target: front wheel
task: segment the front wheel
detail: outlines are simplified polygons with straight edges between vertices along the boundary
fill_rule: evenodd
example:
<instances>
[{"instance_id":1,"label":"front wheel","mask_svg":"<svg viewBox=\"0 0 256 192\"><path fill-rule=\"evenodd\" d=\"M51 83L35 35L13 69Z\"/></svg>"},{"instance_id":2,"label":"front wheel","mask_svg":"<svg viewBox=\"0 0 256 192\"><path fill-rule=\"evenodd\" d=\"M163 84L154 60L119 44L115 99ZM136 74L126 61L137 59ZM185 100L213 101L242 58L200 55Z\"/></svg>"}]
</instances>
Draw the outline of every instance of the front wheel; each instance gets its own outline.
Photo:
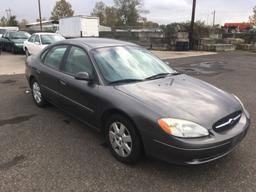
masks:
<instances>
[{"instance_id":1,"label":"front wheel","mask_svg":"<svg viewBox=\"0 0 256 192\"><path fill-rule=\"evenodd\" d=\"M39 84L36 80L32 80L31 84L32 94L33 99L37 106L41 107L45 107L47 103L41 92L41 88Z\"/></svg>"},{"instance_id":2,"label":"front wheel","mask_svg":"<svg viewBox=\"0 0 256 192\"><path fill-rule=\"evenodd\" d=\"M30 54L27 48L25 48L25 52L27 58L28 56L29 58Z\"/></svg>"},{"instance_id":3,"label":"front wheel","mask_svg":"<svg viewBox=\"0 0 256 192\"><path fill-rule=\"evenodd\" d=\"M137 130L132 122L127 118L123 116L119 115L114 115L116 116L112 116L106 125L106 130L105 134L109 148L114 157L118 160L124 163L129 164L135 163L140 159L142 152L142 147L140 138L138 134Z\"/></svg>"}]
</instances>

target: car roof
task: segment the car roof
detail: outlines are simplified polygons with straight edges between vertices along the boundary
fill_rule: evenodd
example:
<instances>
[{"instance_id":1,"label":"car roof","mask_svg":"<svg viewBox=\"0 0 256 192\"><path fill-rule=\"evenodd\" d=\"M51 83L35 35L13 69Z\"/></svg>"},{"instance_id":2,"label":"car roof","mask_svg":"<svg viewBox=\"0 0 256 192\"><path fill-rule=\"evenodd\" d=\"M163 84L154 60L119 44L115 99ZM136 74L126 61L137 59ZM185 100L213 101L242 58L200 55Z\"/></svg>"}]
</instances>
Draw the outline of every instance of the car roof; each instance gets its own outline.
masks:
<instances>
[{"instance_id":1,"label":"car roof","mask_svg":"<svg viewBox=\"0 0 256 192\"><path fill-rule=\"evenodd\" d=\"M37 32L39 33L34 33L32 34L39 35L59 35L55 33L45 32Z\"/></svg>"},{"instance_id":2,"label":"car roof","mask_svg":"<svg viewBox=\"0 0 256 192\"><path fill-rule=\"evenodd\" d=\"M94 37L96 38L83 38L67 39L59 42L58 44L63 44L63 43L79 45L84 47L88 50L92 49L105 47L118 46L139 46L133 43L117 40L113 39L103 38L98 38Z\"/></svg>"}]
</instances>

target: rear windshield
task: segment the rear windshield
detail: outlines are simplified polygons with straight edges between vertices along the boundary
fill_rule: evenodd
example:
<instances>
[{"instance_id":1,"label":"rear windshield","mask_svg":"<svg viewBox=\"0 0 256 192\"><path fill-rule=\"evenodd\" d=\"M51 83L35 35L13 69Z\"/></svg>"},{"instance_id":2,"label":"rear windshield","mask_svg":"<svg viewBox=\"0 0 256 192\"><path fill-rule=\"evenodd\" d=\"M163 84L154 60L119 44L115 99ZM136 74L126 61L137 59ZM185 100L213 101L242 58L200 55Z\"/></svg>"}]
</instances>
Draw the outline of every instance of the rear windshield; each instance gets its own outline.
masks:
<instances>
[{"instance_id":1,"label":"rear windshield","mask_svg":"<svg viewBox=\"0 0 256 192\"><path fill-rule=\"evenodd\" d=\"M64 40L65 38L59 35L41 35L41 40L42 44L50 44L54 43L58 41Z\"/></svg>"}]
</instances>

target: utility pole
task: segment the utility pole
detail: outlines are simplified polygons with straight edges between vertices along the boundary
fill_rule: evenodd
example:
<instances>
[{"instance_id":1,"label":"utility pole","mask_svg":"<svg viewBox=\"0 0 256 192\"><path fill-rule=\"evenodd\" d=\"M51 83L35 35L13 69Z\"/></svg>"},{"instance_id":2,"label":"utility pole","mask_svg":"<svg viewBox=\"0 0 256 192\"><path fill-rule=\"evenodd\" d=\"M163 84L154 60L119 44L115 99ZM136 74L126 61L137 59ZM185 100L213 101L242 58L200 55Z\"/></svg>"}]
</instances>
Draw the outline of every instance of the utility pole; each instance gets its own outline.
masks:
<instances>
[{"instance_id":1,"label":"utility pole","mask_svg":"<svg viewBox=\"0 0 256 192\"><path fill-rule=\"evenodd\" d=\"M216 11L214 9L213 16L213 28L215 25L215 21L216 15Z\"/></svg>"},{"instance_id":2,"label":"utility pole","mask_svg":"<svg viewBox=\"0 0 256 192\"><path fill-rule=\"evenodd\" d=\"M39 16L40 28L42 32L42 22L41 13L41 9L40 0L38 0Z\"/></svg>"},{"instance_id":3,"label":"utility pole","mask_svg":"<svg viewBox=\"0 0 256 192\"><path fill-rule=\"evenodd\" d=\"M196 0L193 0L192 11L191 23L189 37L189 46L190 50L192 50L194 46L194 41L193 37L194 29L195 16L196 6Z\"/></svg>"}]
</instances>

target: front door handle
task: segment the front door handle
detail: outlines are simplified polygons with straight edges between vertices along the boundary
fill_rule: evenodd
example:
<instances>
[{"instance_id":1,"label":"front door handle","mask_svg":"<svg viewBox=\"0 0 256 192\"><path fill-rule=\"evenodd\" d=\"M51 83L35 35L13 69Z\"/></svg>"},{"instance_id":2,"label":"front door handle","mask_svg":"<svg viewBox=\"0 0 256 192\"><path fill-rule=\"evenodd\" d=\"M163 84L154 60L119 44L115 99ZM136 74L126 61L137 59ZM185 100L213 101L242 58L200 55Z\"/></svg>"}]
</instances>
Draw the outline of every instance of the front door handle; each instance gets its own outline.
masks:
<instances>
[{"instance_id":1,"label":"front door handle","mask_svg":"<svg viewBox=\"0 0 256 192\"><path fill-rule=\"evenodd\" d=\"M40 70L35 67L32 67L32 68L36 73L40 74L42 72Z\"/></svg>"},{"instance_id":2,"label":"front door handle","mask_svg":"<svg viewBox=\"0 0 256 192\"><path fill-rule=\"evenodd\" d=\"M59 80L60 83L64 86L66 86L66 82L62 80Z\"/></svg>"},{"instance_id":3,"label":"front door handle","mask_svg":"<svg viewBox=\"0 0 256 192\"><path fill-rule=\"evenodd\" d=\"M36 72L39 74L42 72L38 69L36 69Z\"/></svg>"}]
</instances>

